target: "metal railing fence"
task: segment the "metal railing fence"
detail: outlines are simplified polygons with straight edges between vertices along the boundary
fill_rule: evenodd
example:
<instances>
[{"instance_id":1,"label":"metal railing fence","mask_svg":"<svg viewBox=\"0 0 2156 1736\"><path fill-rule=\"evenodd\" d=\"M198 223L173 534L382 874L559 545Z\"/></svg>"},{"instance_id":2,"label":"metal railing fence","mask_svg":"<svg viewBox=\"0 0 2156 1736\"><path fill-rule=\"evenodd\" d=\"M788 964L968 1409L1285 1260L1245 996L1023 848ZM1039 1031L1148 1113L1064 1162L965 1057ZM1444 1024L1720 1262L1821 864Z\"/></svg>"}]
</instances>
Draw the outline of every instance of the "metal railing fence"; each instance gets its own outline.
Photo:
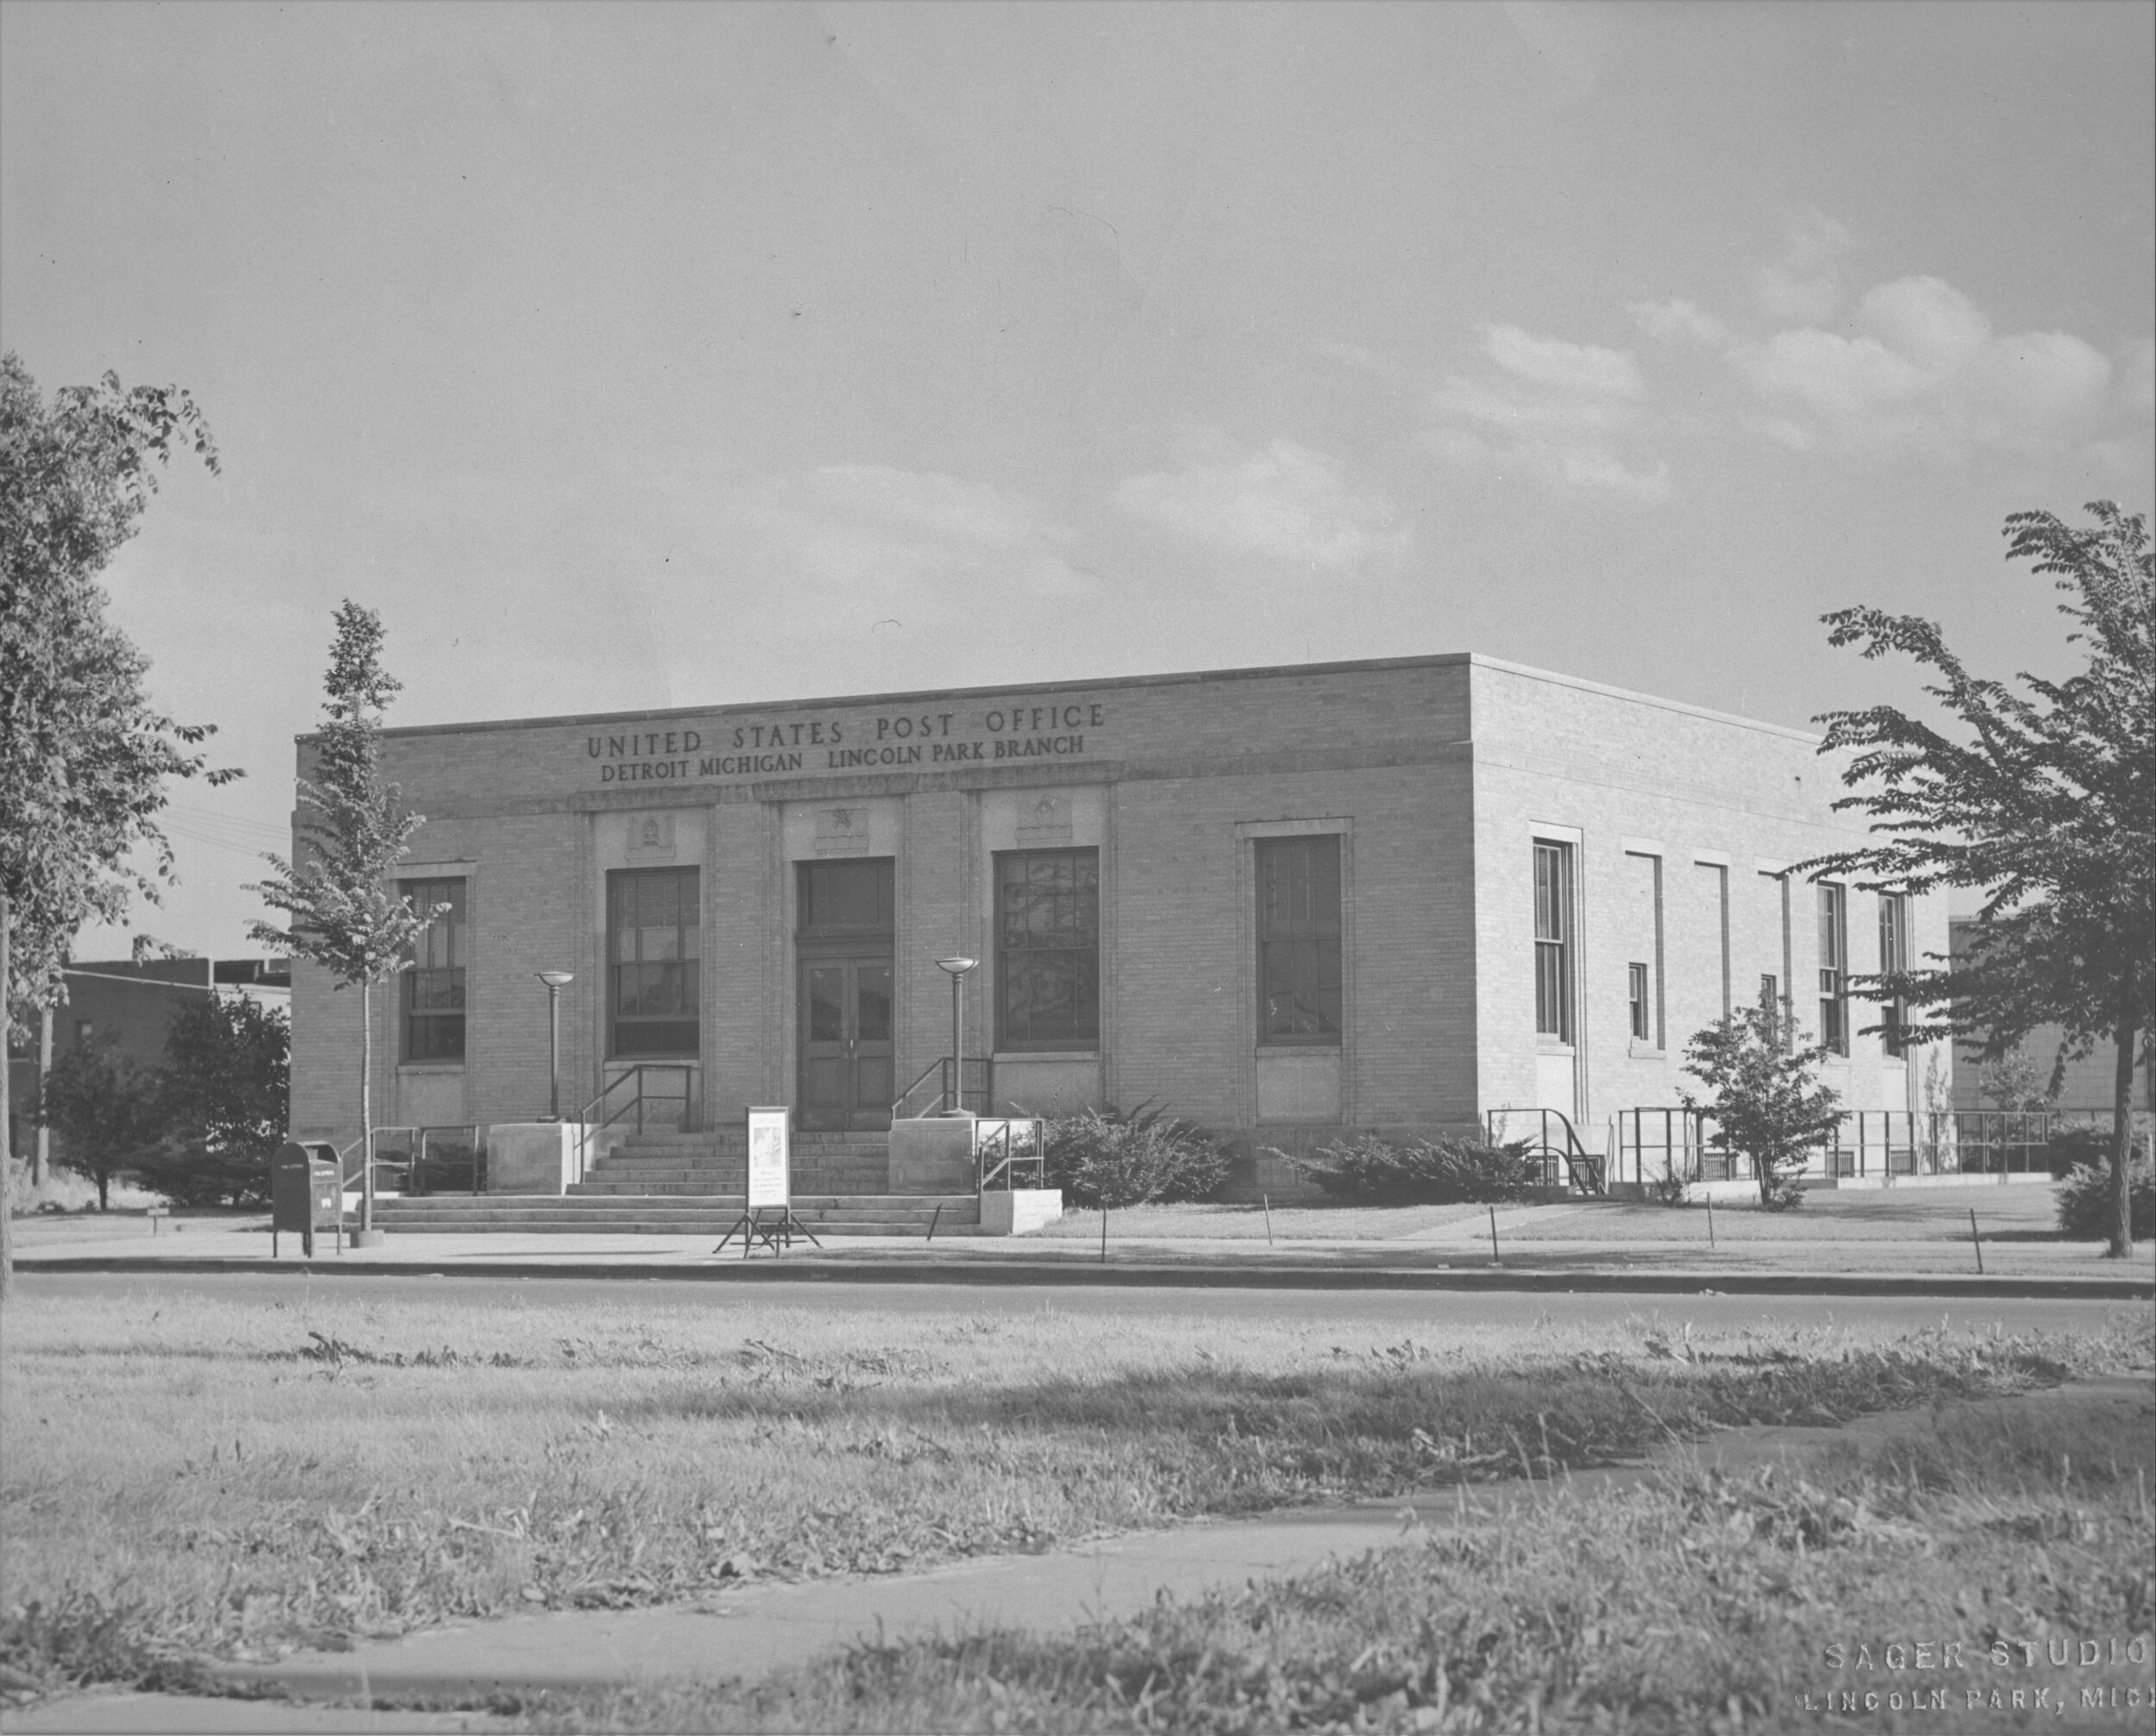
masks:
<instances>
[{"instance_id":1,"label":"metal railing fence","mask_svg":"<svg viewBox=\"0 0 2156 1736\"><path fill-rule=\"evenodd\" d=\"M2055 1109L2041 1111L1849 1111L1841 1116L1833 1137L1816 1148L1802 1173L1843 1181L1954 1175L2002 1176L2053 1172L2056 1156L2053 1143L2071 1131L2085 1128L2109 1140L2115 1120L2109 1109ZM1606 1147L1611 1179L1623 1185L1650 1186L1660 1181L1752 1179L1755 1169L1749 1157L1715 1146L1716 1123L1705 1112L1655 1105L1621 1110L1611 1119Z\"/></svg>"},{"instance_id":2,"label":"metal railing fence","mask_svg":"<svg viewBox=\"0 0 2156 1736\"><path fill-rule=\"evenodd\" d=\"M1566 1188L1594 1196L1607 1192L1605 1157L1588 1151L1569 1117L1554 1108L1506 1106L1484 1112L1485 1137L1491 1145L1526 1144L1528 1156L1540 1164L1542 1186L1553 1188Z\"/></svg>"}]
</instances>

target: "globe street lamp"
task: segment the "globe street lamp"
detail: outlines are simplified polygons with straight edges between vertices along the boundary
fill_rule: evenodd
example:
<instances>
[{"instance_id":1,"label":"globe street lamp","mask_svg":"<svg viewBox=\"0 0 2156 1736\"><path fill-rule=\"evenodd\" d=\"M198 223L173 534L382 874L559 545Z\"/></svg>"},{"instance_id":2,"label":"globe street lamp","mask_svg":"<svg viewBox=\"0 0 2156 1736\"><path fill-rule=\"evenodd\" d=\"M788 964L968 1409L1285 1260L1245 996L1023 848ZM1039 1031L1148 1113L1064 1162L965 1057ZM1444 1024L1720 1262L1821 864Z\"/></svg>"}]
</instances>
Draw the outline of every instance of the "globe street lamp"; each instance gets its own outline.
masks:
<instances>
[{"instance_id":1,"label":"globe street lamp","mask_svg":"<svg viewBox=\"0 0 2156 1736\"><path fill-rule=\"evenodd\" d=\"M548 994L549 1032L550 1109L548 1120L560 1122L559 1092L559 1045L558 1001L560 990L574 980L573 974L558 970L543 970L535 975L546 987Z\"/></svg>"},{"instance_id":2,"label":"globe street lamp","mask_svg":"<svg viewBox=\"0 0 2156 1736\"><path fill-rule=\"evenodd\" d=\"M952 1081L949 1108L950 1112L962 1112L962 1018L961 986L962 977L976 967L978 961L973 957L954 956L937 960L937 967L950 975L952 993Z\"/></svg>"}]
</instances>

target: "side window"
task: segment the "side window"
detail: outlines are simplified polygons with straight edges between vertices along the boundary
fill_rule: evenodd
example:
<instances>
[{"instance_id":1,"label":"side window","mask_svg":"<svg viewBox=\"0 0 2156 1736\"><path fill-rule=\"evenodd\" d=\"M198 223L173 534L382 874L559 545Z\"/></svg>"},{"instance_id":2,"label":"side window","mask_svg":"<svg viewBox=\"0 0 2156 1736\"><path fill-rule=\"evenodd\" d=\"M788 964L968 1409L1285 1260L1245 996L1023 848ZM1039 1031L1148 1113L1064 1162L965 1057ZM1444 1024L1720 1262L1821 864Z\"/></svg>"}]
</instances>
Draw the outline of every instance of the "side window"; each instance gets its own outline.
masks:
<instances>
[{"instance_id":1,"label":"side window","mask_svg":"<svg viewBox=\"0 0 2156 1736\"><path fill-rule=\"evenodd\" d=\"M1908 911L1905 895L1883 893L1878 899L1880 970L1883 975L1904 972L1908 968ZM1882 1002L1882 1045L1888 1056L1902 1057L1907 1047L1903 1034L1907 1021L1908 1005L1903 998L1891 997Z\"/></svg>"},{"instance_id":2,"label":"side window","mask_svg":"<svg viewBox=\"0 0 2156 1736\"><path fill-rule=\"evenodd\" d=\"M1257 922L1258 1041L1266 1044L1338 1044L1342 1039L1343 996L1340 844L1336 834L1257 840L1256 845Z\"/></svg>"},{"instance_id":3,"label":"side window","mask_svg":"<svg viewBox=\"0 0 2156 1736\"><path fill-rule=\"evenodd\" d=\"M1571 852L1570 844L1537 842L1533 847L1534 957L1537 1034L1566 1042L1572 1040L1571 1004Z\"/></svg>"},{"instance_id":4,"label":"side window","mask_svg":"<svg viewBox=\"0 0 2156 1736\"><path fill-rule=\"evenodd\" d=\"M1633 1041L1659 1050L1664 1047L1664 991L1665 962L1664 937L1663 858L1658 855L1628 850L1624 856L1623 904L1620 912L1623 941L1634 962L1628 965L1627 992Z\"/></svg>"},{"instance_id":5,"label":"side window","mask_svg":"<svg viewBox=\"0 0 2156 1736\"><path fill-rule=\"evenodd\" d=\"M417 913L447 906L436 915L415 943L412 967L403 974L401 997L402 1059L413 1062L462 1061L466 1056L467 881L461 878L401 881L398 892Z\"/></svg>"},{"instance_id":6,"label":"side window","mask_svg":"<svg viewBox=\"0 0 2156 1736\"><path fill-rule=\"evenodd\" d=\"M1819 887L1819 1028L1821 1043L1832 1053L1846 1056L1849 1051L1846 996L1846 892L1842 886L1822 882Z\"/></svg>"}]
</instances>

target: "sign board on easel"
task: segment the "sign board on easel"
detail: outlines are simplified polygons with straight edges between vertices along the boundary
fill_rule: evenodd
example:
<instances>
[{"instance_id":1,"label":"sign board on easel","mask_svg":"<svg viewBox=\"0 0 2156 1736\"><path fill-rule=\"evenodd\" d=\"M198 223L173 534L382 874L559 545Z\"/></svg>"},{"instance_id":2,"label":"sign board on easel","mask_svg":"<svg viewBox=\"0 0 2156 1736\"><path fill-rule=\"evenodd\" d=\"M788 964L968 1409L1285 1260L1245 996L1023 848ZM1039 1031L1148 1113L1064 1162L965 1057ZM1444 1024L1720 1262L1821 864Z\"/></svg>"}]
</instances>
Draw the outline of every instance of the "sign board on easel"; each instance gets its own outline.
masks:
<instances>
[{"instance_id":1,"label":"sign board on easel","mask_svg":"<svg viewBox=\"0 0 2156 1736\"><path fill-rule=\"evenodd\" d=\"M746 1111L747 1150L746 1206L752 1213L767 1207L787 1208L790 1206L790 1109L784 1107L750 1107Z\"/></svg>"},{"instance_id":2,"label":"sign board on easel","mask_svg":"<svg viewBox=\"0 0 2156 1736\"><path fill-rule=\"evenodd\" d=\"M747 1258L754 1246L761 1243L776 1254L788 1247L798 1234L820 1248L820 1242L792 1213L790 1200L791 1109L782 1106L749 1106L746 1111L746 1165L744 1211L711 1252L722 1251L737 1233L742 1238L743 1258Z\"/></svg>"}]
</instances>

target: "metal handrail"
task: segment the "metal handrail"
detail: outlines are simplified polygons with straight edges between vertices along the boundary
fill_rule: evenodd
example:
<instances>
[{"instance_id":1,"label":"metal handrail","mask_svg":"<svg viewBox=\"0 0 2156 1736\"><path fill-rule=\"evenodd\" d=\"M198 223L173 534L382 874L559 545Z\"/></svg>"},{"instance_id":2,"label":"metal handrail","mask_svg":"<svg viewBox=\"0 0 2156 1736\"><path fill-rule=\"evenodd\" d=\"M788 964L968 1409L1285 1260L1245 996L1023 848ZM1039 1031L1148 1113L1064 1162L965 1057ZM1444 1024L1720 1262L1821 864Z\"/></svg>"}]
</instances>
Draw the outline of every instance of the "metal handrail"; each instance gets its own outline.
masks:
<instances>
[{"instance_id":1,"label":"metal handrail","mask_svg":"<svg viewBox=\"0 0 2156 1736\"><path fill-rule=\"evenodd\" d=\"M969 1062L982 1069L982 1083L979 1089L981 1113L993 1111L993 1056L959 1057L955 1069L953 1056L942 1056L931 1062L906 1087L892 1103L892 1119L918 1119L962 1110L968 1092L963 1079L963 1067ZM909 1117L905 1107L931 1075L938 1078L937 1092L934 1107L919 1110Z\"/></svg>"},{"instance_id":2,"label":"metal handrail","mask_svg":"<svg viewBox=\"0 0 2156 1736\"><path fill-rule=\"evenodd\" d=\"M695 1063L685 1062L633 1062L611 1080L577 1112L576 1172L580 1181L585 1179L590 1141L635 1110L637 1133L643 1133L646 1093L642 1076L648 1072L680 1074L683 1083L680 1096L652 1094L655 1101L682 1104L682 1125L686 1128L692 1116ZM636 1087L634 1098L593 1122L592 1116L619 1087L633 1080Z\"/></svg>"},{"instance_id":3,"label":"metal handrail","mask_svg":"<svg viewBox=\"0 0 2156 1736\"><path fill-rule=\"evenodd\" d=\"M1515 1115L1536 1115L1538 1135L1526 1142L1530 1155L1543 1158L1545 1175L1549 1174L1549 1159L1555 1158L1564 1165L1570 1184L1585 1194L1599 1197L1606 1192L1602 1160L1588 1152L1565 1112L1552 1108L1507 1106L1486 1111L1484 1119L1487 1137L1493 1145L1503 1143L1499 1129L1499 1118ZM1564 1144L1557 1144L1550 1137L1550 1124L1553 1118L1563 1131Z\"/></svg>"},{"instance_id":4,"label":"metal handrail","mask_svg":"<svg viewBox=\"0 0 2156 1736\"><path fill-rule=\"evenodd\" d=\"M975 1124L976 1193L987 1193L1002 1177L1001 1191L1013 1191L1018 1185L1016 1166L1029 1165L1034 1169L1034 1186L1045 1188L1045 1160L1042 1123L1037 1118L1019 1117ZM1028 1151L1013 1150L1014 1137L1022 1128ZM1002 1156L992 1167L988 1160L1000 1145Z\"/></svg>"},{"instance_id":5,"label":"metal handrail","mask_svg":"<svg viewBox=\"0 0 2156 1736\"><path fill-rule=\"evenodd\" d=\"M938 1056L919 1073L896 1098L892 1106L893 1119L906 1119L904 1114L905 1106L931 1075L939 1075L937 1104L947 1100L949 1056ZM924 1110L912 1119L921 1119L936 1112Z\"/></svg>"}]
</instances>

